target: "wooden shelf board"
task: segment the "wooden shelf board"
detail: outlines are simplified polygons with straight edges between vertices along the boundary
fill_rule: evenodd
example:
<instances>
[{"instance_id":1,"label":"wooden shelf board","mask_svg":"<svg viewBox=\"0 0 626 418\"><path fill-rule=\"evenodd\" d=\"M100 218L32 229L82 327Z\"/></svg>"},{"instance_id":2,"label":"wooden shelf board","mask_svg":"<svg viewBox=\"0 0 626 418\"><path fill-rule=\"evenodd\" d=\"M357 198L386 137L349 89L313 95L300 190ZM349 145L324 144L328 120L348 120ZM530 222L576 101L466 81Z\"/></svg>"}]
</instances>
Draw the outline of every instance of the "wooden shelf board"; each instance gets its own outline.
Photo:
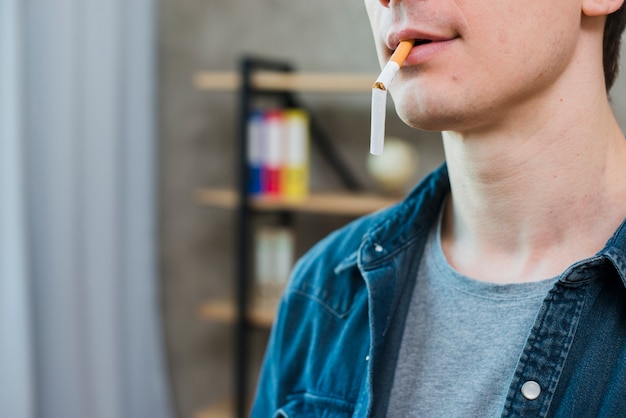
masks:
<instances>
[{"instance_id":1,"label":"wooden shelf board","mask_svg":"<svg viewBox=\"0 0 626 418\"><path fill-rule=\"evenodd\" d=\"M193 418L235 418L235 414L234 410L235 406L235 401L232 399L226 399L213 405L211 405L201 410L194 412ZM250 415L250 410L253 400L251 397L247 404L248 406L248 412L246 416Z\"/></svg>"},{"instance_id":2,"label":"wooden shelf board","mask_svg":"<svg viewBox=\"0 0 626 418\"><path fill-rule=\"evenodd\" d=\"M195 413L194 412L193 418L230 418L235 416L234 412L233 403L230 399L219 403L215 405L210 406Z\"/></svg>"},{"instance_id":3,"label":"wooden shelf board","mask_svg":"<svg viewBox=\"0 0 626 418\"><path fill-rule=\"evenodd\" d=\"M211 301L203 304L199 307L197 312L199 317L204 320L226 323L231 324L235 322L236 316L236 310L234 305L228 301ZM248 320L251 325L262 328L270 328L274 321L276 306L275 304L267 304L260 306L251 308L248 314Z\"/></svg>"},{"instance_id":4,"label":"wooden shelf board","mask_svg":"<svg viewBox=\"0 0 626 418\"><path fill-rule=\"evenodd\" d=\"M197 189L194 193L194 199L199 205L219 207L229 209L234 209L238 204L238 195L234 190L230 189L203 188L201 189Z\"/></svg>"},{"instance_id":5,"label":"wooden shelf board","mask_svg":"<svg viewBox=\"0 0 626 418\"><path fill-rule=\"evenodd\" d=\"M373 194L337 193L314 193L301 200L287 200L283 198L263 196L259 197L250 197L250 204L252 208L261 211L290 210L300 212L334 215L359 216L379 210L398 202L396 198L383 197ZM195 199L198 204L209 206L228 208L235 208L238 202L238 198L235 190L219 189L200 189L195 192Z\"/></svg>"},{"instance_id":6,"label":"wooden shelf board","mask_svg":"<svg viewBox=\"0 0 626 418\"><path fill-rule=\"evenodd\" d=\"M287 73L268 71L257 71L252 76L252 86L259 90L280 90L304 92L338 92L369 93L378 74L329 73ZM239 88L242 80L237 72L218 72L206 71L197 73L193 78L193 84L198 90L233 91Z\"/></svg>"}]
</instances>

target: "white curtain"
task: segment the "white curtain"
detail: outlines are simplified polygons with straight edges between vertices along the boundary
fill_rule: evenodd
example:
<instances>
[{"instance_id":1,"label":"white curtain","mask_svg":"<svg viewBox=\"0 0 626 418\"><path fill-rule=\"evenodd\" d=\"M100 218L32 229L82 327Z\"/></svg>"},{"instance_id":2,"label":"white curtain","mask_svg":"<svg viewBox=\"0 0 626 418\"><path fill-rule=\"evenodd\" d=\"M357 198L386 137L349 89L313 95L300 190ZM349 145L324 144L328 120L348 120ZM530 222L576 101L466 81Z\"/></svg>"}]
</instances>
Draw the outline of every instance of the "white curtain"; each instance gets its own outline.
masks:
<instances>
[{"instance_id":1,"label":"white curtain","mask_svg":"<svg viewBox=\"0 0 626 418\"><path fill-rule=\"evenodd\" d=\"M14 418L168 418L173 415L164 357L157 272L156 183L157 144L155 127L156 91L156 5L154 0L0 0L0 417Z\"/></svg>"},{"instance_id":2,"label":"white curtain","mask_svg":"<svg viewBox=\"0 0 626 418\"><path fill-rule=\"evenodd\" d=\"M22 100L19 87L21 83L20 46L22 40L20 36L19 13L17 1L0 0L0 372L0 417L35 418L34 401L34 379L32 343L32 321L29 303L28 260L26 246L26 229L22 148L21 114Z\"/></svg>"}]
</instances>

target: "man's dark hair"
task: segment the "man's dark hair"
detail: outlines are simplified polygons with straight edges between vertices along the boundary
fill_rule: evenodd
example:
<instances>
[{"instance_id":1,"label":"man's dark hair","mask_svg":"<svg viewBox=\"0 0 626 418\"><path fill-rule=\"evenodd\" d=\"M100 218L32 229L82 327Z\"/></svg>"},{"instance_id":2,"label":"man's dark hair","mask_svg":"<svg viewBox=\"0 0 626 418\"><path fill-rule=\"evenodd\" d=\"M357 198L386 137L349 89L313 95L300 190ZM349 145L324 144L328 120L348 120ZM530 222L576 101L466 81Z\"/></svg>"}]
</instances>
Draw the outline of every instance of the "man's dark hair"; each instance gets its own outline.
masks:
<instances>
[{"instance_id":1,"label":"man's dark hair","mask_svg":"<svg viewBox=\"0 0 626 418\"><path fill-rule=\"evenodd\" d=\"M618 10L607 16L604 32L603 45L603 61L605 80L605 84L607 93L613 85L617 76L619 68L619 62L621 39L622 34L626 25L626 8L623 4Z\"/></svg>"}]
</instances>

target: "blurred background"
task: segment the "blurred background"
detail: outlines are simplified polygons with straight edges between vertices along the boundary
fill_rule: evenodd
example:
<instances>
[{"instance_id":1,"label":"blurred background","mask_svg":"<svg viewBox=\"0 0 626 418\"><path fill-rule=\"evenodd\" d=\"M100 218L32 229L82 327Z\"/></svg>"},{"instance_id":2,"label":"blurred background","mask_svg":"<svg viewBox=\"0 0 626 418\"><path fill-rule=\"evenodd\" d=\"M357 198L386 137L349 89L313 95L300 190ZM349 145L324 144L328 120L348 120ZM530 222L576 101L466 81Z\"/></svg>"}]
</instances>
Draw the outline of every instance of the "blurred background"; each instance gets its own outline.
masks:
<instances>
[{"instance_id":1,"label":"blurred background","mask_svg":"<svg viewBox=\"0 0 626 418\"><path fill-rule=\"evenodd\" d=\"M377 75L379 69L362 0L242 0L229 2L216 0L48 0L0 0L0 371L0 418L149 417L228 417L235 384L235 326L233 304L239 267L251 261L237 252L237 193L240 160L241 96L235 86L218 86L237 77L242 57L249 56L289 63L302 74L336 74L355 79ZM378 207L397 199L424 175L444 161L438 134L412 131L388 111L387 134L398 139L395 157L416 167L392 188L380 177L395 161L373 164L368 156L370 98L366 87L362 92L293 91L327 134L338 157L362 187L360 192L375 197ZM288 225L291 258L296 258L323 236L357 216L363 201L357 200L355 213L291 210L279 205L259 212L250 220L253 228ZM317 145L311 144L308 162L310 194L333 192L338 199L351 195ZM254 319L247 342L249 393L253 388L269 330L270 318ZM613 103L623 127L626 122L625 77L620 77L613 91ZM199 74L218 76L210 86L197 83ZM210 198L197 198L203 190Z\"/></svg>"}]
</instances>

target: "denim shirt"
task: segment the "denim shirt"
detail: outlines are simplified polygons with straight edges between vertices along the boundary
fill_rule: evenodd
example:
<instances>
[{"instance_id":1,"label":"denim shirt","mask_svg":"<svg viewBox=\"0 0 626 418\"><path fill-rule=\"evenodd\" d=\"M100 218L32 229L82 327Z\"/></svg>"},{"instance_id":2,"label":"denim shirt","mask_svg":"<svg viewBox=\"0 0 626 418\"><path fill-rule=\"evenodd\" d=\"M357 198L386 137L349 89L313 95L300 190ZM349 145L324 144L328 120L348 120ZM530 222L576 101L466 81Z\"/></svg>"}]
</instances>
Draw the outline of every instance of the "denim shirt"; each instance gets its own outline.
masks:
<instances>
[{"instance_id":1,"label":"denim shirt","mask_svg":"<svg viewBox=\"0 0 626 418\"><path fill-rule=\"evenodd\" d=\"M357 220L330 235L315 246L296 265L290 282L283 296L271 334L252 412L252 417L384 417L386 412L407 311L429 228L436 219L444 199L450 191L446 165L428 176L402 203ZM626 417L626 223L623 223L599 254L568 267L547 295L523 349L510 385L502 416L513 417Z\"/></svg>"}]
</instances>

